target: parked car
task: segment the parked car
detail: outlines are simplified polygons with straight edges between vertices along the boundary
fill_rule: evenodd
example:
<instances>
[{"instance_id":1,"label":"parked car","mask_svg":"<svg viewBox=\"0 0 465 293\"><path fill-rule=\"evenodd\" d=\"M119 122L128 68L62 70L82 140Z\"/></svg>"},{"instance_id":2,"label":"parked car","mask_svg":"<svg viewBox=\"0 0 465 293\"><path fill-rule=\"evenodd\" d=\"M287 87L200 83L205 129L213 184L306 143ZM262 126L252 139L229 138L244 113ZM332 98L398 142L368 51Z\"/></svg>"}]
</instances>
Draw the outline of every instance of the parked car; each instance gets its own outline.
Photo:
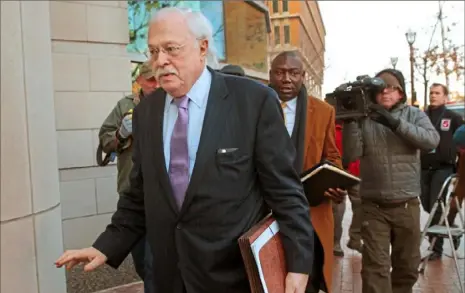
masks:
<instances>
[{"instance_id":1,"label":"parked car","mask_svg":"<svg viewBox=\"0 0 465 293\"><path fill-rule=\"evenodd\" d=\"M465 104L464 102L460 102L458 103L451 103L446 105L447 109L449 109L461 115L465 120Z\"/></svg>"}]
</instances>

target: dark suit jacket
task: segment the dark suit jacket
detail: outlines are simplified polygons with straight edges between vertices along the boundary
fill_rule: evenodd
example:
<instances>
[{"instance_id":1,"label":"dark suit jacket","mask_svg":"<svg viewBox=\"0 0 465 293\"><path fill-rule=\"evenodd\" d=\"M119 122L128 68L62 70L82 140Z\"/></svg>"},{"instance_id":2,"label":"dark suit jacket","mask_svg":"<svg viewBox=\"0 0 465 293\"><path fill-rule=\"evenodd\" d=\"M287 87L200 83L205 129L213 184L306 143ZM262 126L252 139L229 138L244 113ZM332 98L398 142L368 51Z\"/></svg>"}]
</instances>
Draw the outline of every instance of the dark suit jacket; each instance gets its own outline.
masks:
<instances>
[{"instance_id":1,"label":"dark suit jacket","mask_svg":"<svg viewBox=\"0 0 465 293\"><path fill-rule=\"evenodd\" d=\"M134 165L131 175L131 187L121 195L111 223L96 241L93 246L108 257L107 264L118 267L145 232L153 252L153 263L156 292L171 293L185 292L189 293L250 292L249 286L237 241L240 236L266 215L270 208L279 224L285 250L288 269L292 272L310 273L313 256L313 232L309 216L309 207L293 164L295 150L284 126L276 93L267 87L249 79L221 74L211 70L212 82L195 165L184 203L180 211L176 206L165 165L162 136L165 97L166 93L160 89L144 99L135 109L133 117L133 159ZM224 153L218 153L217 149L238 149Z\"/></svg>"}]
</instances>

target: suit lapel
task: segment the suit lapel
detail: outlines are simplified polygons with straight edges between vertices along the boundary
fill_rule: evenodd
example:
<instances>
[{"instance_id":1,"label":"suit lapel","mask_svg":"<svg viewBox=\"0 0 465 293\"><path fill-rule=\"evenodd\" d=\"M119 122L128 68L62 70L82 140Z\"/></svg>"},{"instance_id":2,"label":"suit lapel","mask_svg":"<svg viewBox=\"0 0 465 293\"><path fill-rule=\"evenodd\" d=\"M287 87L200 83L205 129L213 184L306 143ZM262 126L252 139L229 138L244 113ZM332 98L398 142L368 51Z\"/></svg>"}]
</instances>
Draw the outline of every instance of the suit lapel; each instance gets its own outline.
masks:
<instances>
[{"instance_id":1,"label":"suit lapel","mask_svg":"<svg viewBox=\"0 0 465 293\"><path fill-rule=\"evenodd\" d=\"M173 193L168 174L166 169L164 152L163 129L166 92L160 88L154 94L147 98L152 99L150 104L151 106L151 116L156 120L154 130L150 131L151 127L149 125L149 131L152 135L151 139L153 143L148 145L155 145L154 154L154 159L152 163L156 170L159 177L158 179L162 188L164 191L162 196L166 196L169 203L174 212L178 214L178 208Z\"/></svg>"},{"instance_id":2,"label":"suit lapel","mask_svg":"<svg viewBox=\"0 0 465 293\"><path fill-rule=\"evenodd\" d=\"M298 138L299 130L301 123L299 123L303 120L301 118L302 100L300 96L297 97L296 105L295 116L294 127L291 134L291 138L295 144L296 148L297 146L297 142Z\"/></svg>"},{"instance_id":3,"label":"suit lapel","mask_svg":"<svg viewBox=\"0 0 465 293\"><path fill-rule=\"evenodd\" d=\"M182 214L188 207L196 190L201 183L204 172L208 164L208 160L216 152L218 145L218 137L220 137L224 127L230 103L228 103L226 98L228 94L226 83L223 76L209 69L212 76L211 86L208 98L207 106L201 133L195 164L186 195L181 211Z\"/></svg>"},{"instance_id":4,"label":"suit lapel","mask_svg":"<svg viewBox=\"0 0 465 293\"><path fill-rule=\"evenodd\" d=\"M299 93L297 100L295 123L294 128L292 134L292 139L294 143L296 151L296 155L294 163L295 168L299 174L303 172L303 168L305 147L305 136L307 125L306 121L307 113L307 99L308 99L305 87L303 87Z\"/></svg>"}]
</instances>

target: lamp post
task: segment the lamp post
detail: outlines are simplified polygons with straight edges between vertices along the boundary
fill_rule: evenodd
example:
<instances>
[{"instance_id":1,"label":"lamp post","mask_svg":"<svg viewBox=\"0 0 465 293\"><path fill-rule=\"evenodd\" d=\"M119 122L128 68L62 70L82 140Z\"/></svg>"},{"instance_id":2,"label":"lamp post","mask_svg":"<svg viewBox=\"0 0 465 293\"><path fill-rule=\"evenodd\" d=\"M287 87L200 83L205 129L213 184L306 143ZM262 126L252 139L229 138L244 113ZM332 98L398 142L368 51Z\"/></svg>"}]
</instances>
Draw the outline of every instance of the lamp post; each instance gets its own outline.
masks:
<instances>
[{"instance_id":1,"label":"lamp post","mask_svg":"<svg viewBox=\"0 0 465 293\"><path fill-rule=\"evenodd\" d=\"M396 65L398 61L398 57L391 57L390 60L391 64L394 70L395 68L396 70Z\"/></svg>"},{"instance_id":2,"label":"lamp post","mask_svg":"<svg viewBox=\"0 0 465 293\"><path fill-rule=\"evenodd\" d=\"M414 85L414 61L415 63L414 56L414 49L413 45L415 41L416 37L416 33L409 29L405 34L407 41L409 45L410 53L410 67L411 91L411 104L414 105L416 101L416 95Z\"/></svg>"}]
</instances>

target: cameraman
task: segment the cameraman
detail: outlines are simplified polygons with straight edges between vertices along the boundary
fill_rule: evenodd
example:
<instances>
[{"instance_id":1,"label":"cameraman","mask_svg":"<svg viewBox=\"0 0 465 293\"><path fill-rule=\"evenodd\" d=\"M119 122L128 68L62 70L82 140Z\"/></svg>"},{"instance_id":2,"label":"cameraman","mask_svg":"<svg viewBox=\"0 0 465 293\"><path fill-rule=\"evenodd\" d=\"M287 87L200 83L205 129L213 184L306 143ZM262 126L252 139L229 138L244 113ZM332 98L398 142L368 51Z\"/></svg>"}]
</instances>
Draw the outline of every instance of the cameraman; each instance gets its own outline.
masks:
<instances>
[{"instance_id":1,"label":"cameraman","mask_svg":"<svg viewBox=\"0 0 465 293\"><path fill-rule=\"evenodd\" d=\"M426 212L430 213L438 197L444 181L451 175L455 173L457 156L458 149L453 141L453 136L455 132L464 122L462 117L458 114L446 108L449 93L448 89L445 85L434 82L430 88L430 105L425 112L440 135L440 141L438 147L428 152L422 152L421 159L422 174L421 181L422 192L421 197L422 206ZM429 256L428 260L435 260L441 258L443 251L443 238L437 236L433 249L433 253ZM431 222L431 226L439 224L442 212L440 206L436 211ZM454 244L457 250L459 242L454 238ZM432 237L430 237L430 242L432 241Z\"/></svg>"},{"instance_id":2,"label":"cameraman","mask_svg":"<svg viewBox=\"0 0 465 293\"><path fill-rule=\"evenodd\" d=\"M132 139L132 114L128 114L139 102L143 98L156 89L157 83L152 69L150 63L146 62L141 65L139 71L139 75L135 81L142 87L139 92L120 99L99 130L99 139L105 153L117 152L117 192L120 194L124 189L129 188L129 178L132 167L132 149L131 145ZM131 253L133 258L135 268L138 275L144 282L144 293L153 293L152 271L151 266L152 262L151 257L150 248L144 237L134 248Z\"/></svg>"},{"instance_id":3,"label":"cameraman","mask_svg":"<svg viewBox=\"0 0 465 293\"><path fill-rule=\"evenodd\" d=\"M386 69L375 75L385 82L387 88L373 97L369 117L356 121L346 121L343 130L344 154L350 162L360 159L360 172L362 181L360 187L362 222L361 236L363 241L362 260L362 284L364 293L411 293L418 276L418 266L421 260L420 247L421 242L420 221L420 165L419 150L430 150L436 148L439 142L439 135L424 112L415 107L406 105L405 82L401 71ZM390 256L390 246L392 246L392 253Z\"/></svg>"}]
</instances>

